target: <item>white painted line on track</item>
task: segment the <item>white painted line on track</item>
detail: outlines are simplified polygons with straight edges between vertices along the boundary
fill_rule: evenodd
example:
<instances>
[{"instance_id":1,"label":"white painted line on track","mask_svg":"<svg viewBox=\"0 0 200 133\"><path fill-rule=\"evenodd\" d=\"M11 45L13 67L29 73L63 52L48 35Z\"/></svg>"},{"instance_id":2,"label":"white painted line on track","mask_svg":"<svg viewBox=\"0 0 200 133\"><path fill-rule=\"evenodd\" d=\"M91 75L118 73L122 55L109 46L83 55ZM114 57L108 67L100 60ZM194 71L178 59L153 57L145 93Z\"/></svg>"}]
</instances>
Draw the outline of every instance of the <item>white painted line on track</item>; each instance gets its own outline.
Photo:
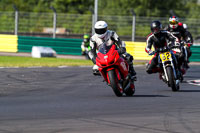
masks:
<instances>
[{"instance_id":1,"label":"white painted line on track","mask_svg":"<svg viewBox=\"0 0 200 133\"><path fill-rule=\"evenodd\" d=\"M187 83L194 85L200 86L200 79L196 79L198 80L188 80Z\"/></svg>"},{"instance_id":2,"label":"white painted line on track","mask_svg":"<svg viewBox=\"0 0 200 133\"><path fill-rule=\"evenodd\" d=\"M19 67L0 67L0 69L7 68L21 68Z\"/></svg>"},{"instance_id":3,"label":"white painted line on track","mask_svg":"<svg viewBox=\"0 0 200 133\"><path fill-rule=\"evenodd\" d=\"M66 68L70 66L68 66L58 66L58 68Z\"/></svg>"}]
</instances>

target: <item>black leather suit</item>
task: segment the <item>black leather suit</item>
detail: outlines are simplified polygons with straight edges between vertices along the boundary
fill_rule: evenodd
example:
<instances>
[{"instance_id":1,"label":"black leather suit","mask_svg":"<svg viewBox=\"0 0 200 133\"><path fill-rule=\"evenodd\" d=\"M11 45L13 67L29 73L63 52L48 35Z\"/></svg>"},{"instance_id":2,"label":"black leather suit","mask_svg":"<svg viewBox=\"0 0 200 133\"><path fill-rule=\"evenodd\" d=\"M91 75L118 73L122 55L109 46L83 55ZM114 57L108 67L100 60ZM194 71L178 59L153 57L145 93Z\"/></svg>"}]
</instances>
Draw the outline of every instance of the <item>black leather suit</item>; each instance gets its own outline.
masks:
<instances>
[{"instance_id":1,"label":"black leather suit","mask_svg":"<svg viewBox=\"0 0 200 133\"><path fill-rule=\"evenodd\" d=\"M152 45L156 51L159 48L164 48L166 46L172 47L174 44L174 43L177 39L174 35L167 31L165 31L163 30L156 34L152 34L152 33L147 37L146 44L147 42L145 50L149 55L152 52L151 47L152 49ZM157 67L158 63L158 55L157 52L154 56L149 62L146 68L146 72L149 74L159 72L159 67ZM176 58L174 64L177 65ZM177 67L176 65L175 67Z\"/></svg>"}]
</instances>

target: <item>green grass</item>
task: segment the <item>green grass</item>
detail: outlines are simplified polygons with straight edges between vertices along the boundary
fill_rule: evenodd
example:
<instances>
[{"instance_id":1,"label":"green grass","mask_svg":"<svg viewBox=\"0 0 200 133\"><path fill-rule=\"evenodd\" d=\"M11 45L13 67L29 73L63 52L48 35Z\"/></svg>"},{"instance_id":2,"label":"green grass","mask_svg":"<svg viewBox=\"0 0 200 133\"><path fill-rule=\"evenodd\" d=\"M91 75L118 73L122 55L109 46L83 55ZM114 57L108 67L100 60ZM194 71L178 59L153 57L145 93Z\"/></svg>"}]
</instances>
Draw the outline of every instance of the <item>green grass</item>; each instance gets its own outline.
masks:
<instances>
[{"instance_id":1,"label":"green grass","mask_svg":"<svg viewBox=\"0 0 200 133\"><path fill-rule=\"evenodd\" d=\"M93 64L91 60L79 59L73 59L55 58L37 58L27 57L9 56L0 56L0 67L49 67L66 66L92 66ZM134 65L143 65L146 63L144 62L134 62Z\"/></svg>"},{"instance_id":2,"label":"green grass","mask_svg":"<svg viewBox=\"0 0 200 133\"><path fill-rule=\"evenodd\" d=\"M0 56L0 67L31 67L35 66L48 67L67 66L89 66L93 65L92 61L88 60L75 59L71 59L55 58L40 58L24 57L6 56Z\"/></svg>"}]
</instances>

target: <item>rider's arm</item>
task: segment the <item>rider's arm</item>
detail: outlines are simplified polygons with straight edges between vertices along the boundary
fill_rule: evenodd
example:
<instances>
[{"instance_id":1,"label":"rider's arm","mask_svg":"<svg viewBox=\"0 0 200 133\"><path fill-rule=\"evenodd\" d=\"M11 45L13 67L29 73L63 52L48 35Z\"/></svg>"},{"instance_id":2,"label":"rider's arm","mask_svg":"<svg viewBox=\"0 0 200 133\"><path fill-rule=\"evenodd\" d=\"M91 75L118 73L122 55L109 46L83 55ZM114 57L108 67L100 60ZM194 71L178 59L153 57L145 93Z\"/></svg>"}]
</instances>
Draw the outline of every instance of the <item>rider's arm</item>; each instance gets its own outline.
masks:
<instances>
[{"instance_id":1,"label":"rider's arm","mask_svg":"<svg viewBox=\"0 0 200 133\"><path fill-rule=\"evenodd\" d=\"M90 44L91 50L89 52L89 56L93 63L96 64L96 58L97 54L96 53L97 45L95 41L91 38L90 40Z\"/></svg>"},{"instance_id":2,"label":"rider's arm","mask_svg":"<svg viewBox=\"0 0 200 133\"><path fill-rule=\"evenodd\" d=\"M121 53L122 54L126 52L125 43L122 41L121 40L117 34L115 33L117 32L111 31L112 33L111 32L112 36L111 34L111 40L115 42L114 43L118 46L120 54Z\"/></svg>"},{"instance_id":3,"label":"rider's arm","mask_svg":"<svg viewBox=\"0 0 200 133\"><path fill-rule=\"evenodd\" d=\"M169 45L169 48L173 47L175 45L180 45L179 40L179 39L170 32L166 31L168 40L169 40L168 47Z\"/></svg>"},{"instance_id":4,"label":"rider's arm","mask_svg":"<svg viewBox=\"0 0 200 133\"><path fill-rule=\"evenodd\" d=\"M154 51L151 50L153 43L153 38L152 40L153 34L150 34L147 38L146 42L146 46L145 51L149 54L150 54Z\"/></svg>"},{"instance_id":5,"label":"rider's arm","mask_svg":"<svg viewBox=\"0 0 200 133\"><path fill-rule=\"evenodd\" d=\"M185 34L186 38L185 39L186 43L188 43L190 47L193 43L193 38L190 32L186 30Z\"/></svg>"},{"instance_id":6,"label":"rider's arm","mask_svg":"<svg viewBox=\"0 0 200 133\"><path fill-rule=\"evenodd\" d=\"M181 35L183 39L182 41L183 41L188 44L191 45L193 43L193 39L191 33L186 29L182 26L180 26L180 29Z\"/></svg>"},{"instance_id":7,"label":"rider's arm","mask_svg":"<svg viewBox=\"0 0 200 133\"><path fill-rule=\"evenodd\" d=\"M115 44L119 47L125 47L125 43L123 43L119 37L116 33L117 32L111 31L112 36L111 34L111 40L115 42Z\"/></svg>"}]
</instances>

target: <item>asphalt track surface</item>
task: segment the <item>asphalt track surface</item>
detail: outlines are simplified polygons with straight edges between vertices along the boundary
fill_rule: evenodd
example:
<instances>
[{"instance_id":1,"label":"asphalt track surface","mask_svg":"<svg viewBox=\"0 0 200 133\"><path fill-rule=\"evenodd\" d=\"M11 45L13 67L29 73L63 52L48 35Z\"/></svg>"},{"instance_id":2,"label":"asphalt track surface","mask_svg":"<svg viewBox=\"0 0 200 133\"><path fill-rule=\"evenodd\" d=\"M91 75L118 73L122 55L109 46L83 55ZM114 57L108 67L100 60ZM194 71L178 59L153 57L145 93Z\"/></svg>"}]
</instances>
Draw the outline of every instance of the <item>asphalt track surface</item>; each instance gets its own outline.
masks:
<instances>
[{"instance_id":1,"label":"asphalt track surface","mask_svg":"<svg viewBox=\"0 0 200 133\"><path fill-rule=\"evenodd\" d=\"M116 97L110 87L104 82L102 82L102 77L92 75L91 67L78 67L56 68L0 68L0 133L200 133L200 86L192 85L185 82L181 84L180 92L172 92L170 88L160 80L158 78L158 74L148 75L145 71L145 66L135 67L138 77L138 81L135 82L136 90L134 97ZM193 65L186 74L185 81L190 80L200 79L200 65Z\"/></svg>"}]
</instances>

